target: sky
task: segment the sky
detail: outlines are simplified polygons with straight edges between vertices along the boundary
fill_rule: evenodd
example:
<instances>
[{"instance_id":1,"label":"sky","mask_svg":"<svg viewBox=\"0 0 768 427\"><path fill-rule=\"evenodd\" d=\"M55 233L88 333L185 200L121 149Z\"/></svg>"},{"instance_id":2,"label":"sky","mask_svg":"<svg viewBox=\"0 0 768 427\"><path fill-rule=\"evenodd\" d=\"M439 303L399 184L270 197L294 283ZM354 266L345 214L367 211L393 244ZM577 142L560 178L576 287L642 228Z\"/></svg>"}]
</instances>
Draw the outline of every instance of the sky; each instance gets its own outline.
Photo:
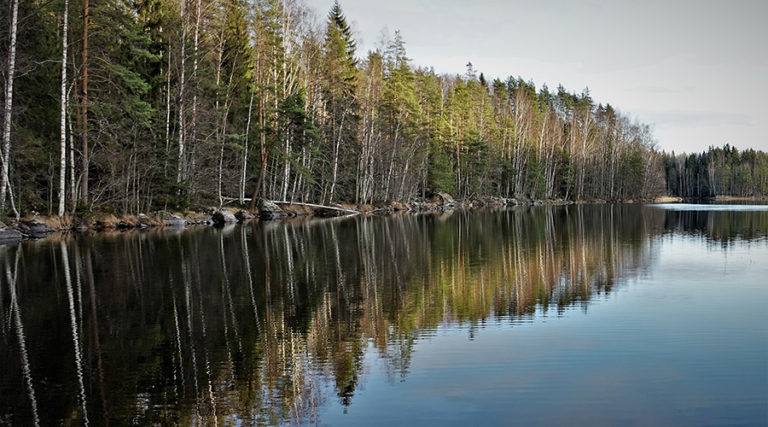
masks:
<instances>
[{"instance_id":1,"label":"sky","mask_svg":"<svg viewBox=\"0 0 768 427\"><path fill-rule=\"evenodd\" d=\"M768 14L768 0L702 1L686 0L472 0L339 0L358 41L360 56L381 45L382 37L400 30L413 65L433 67L437 73L464 74L468 61L489 79L517 76L554 89L561 83L568 91L580 93L587 86L595 102L609 103L626 115L653 126L659 147L667 151L698 152L728 143L740 149L752 148L768 151L768 132L761 132L763 123L768 116L768 25L763 22ZM307 0L308 4L324 19L334 0Z\"/></svg>"}]
</instances>

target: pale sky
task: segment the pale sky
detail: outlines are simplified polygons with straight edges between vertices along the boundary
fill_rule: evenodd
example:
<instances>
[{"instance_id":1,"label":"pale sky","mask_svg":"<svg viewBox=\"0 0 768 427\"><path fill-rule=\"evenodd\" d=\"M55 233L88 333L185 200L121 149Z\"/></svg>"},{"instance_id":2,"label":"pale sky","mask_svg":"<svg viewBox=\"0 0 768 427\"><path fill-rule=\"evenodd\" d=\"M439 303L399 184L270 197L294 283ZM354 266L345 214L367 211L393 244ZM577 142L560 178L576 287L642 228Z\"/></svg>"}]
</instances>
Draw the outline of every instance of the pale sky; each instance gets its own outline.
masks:
<instances>
[{"instance_id":1,"label":"pale sky","mask_svg":"<svg viewBox=\"0 0 768 427\"><path fill-rule=\"evenodd\" d=\"M570 92L579 92L587 86L595 102L609 103L624 113L654 127L659 146L668 151L704 151L708 146L729 143L741 149L752 148L768 151L768 138L763 128L768 114L768 0L703 1L685 0L571 0L339 0L355 32L361 56L378 45L383 32L391 35L399 28L406 43L407 53L415 66L433 66L438 73L461 74L469 61L489 79L516 76L555 89L560 82ZM334 0L306 0L323 21Z\"/></svg>"}]
</instances>

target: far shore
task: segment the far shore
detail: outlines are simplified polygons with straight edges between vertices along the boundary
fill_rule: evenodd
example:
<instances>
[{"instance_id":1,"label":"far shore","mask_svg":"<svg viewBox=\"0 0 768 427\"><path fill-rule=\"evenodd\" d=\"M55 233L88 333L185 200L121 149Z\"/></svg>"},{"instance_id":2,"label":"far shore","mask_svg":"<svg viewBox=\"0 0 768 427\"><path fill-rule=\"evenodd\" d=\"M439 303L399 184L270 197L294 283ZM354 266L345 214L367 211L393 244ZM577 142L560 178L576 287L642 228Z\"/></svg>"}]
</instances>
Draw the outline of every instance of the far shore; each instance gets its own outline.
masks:
<instances>
[{"instance_id":1,"label":"far shore","mask_svg":"<svg viewBox=\"0 0 768 427\"><path fill-rule=\"evenodd\" d=\"M54 232L67 231L103 231L173 227L178 228L197 225L217 225L229 223L241 223L253 220L271 220L302 217L333 217L359 215L389 215L399 213L436 212L482 208L498 208L520 206L544 206L580 204L662 204L692 202L681 197L663 196L645 200L588 200L578 201L557 199L551 200L534 200L494 197L480 197L468 200L457 200L445 193L440 193L429 199L410 202L384 202L360 205L345 203L333 203L327 206L300 202L276 202L265 200L259 200L259 208L252 212L243 207L226 207L174 212L162 210L147 214L114 214L106 212L96 212L86 216L79 216L67 214L61 217L35 214L27 214L18 221L9 221L9 225L0 222L0 243L11 243L26 239L38 239ZM718 196L704 200L708 202L768 202L768 198L729 196Z\"/></svg>"}]
</instances>

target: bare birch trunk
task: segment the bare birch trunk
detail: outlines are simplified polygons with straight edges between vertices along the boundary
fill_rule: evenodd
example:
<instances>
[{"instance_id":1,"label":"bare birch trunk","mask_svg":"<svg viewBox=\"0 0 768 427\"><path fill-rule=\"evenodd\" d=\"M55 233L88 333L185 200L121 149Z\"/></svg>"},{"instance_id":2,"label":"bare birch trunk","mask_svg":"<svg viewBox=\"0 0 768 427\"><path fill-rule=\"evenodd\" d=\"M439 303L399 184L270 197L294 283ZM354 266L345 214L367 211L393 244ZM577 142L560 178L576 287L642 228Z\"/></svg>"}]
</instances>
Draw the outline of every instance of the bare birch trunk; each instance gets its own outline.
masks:
<instances>
[{"instance_id":1,"label":"bare birch trunk","mask_svg":"<svg viewBox=\"0 0 768 427\"><path fill-rule=\"evenodd\" d=\"M329 202L333 201L337 179L338 167L339 153L341 140L343 133L343 128L346 115L346 111L343 112L339 128L339 134L337 139L334 145L333 154L333 159L332 180L329 197Z\"/></svg>"},{"instance_id":2,"label":"bare birch trunk","mask_svg":"<svg viewBox=\"0 0 768 427\"><path fill-rule=\"evenodd\" d=\"M267 161L269 154L269 146L265 146L264 117L264 98L263 91L261 91L259 101L259 121L260 143L261 164L257 181L252 196L250 206L250 211L255 211L256 201L263 184L263 180ZM261 84L261 68L260 55L257 58L257 71L256 75L258 80L257 84Z\"/></svg>"},{"instance_id":3,"label":"bare birch trunk","mask_svg":"<svg viewBox=\"0 0 768 427\"><path fill-rule=\"evenodd\" d=\"M223 194L222 194L224 150L225 146L226 130L228 122L228 116L231 105L231 103L229 100L229 90L227 93L227 99L225 99L225 111L224 116L222 120L222 125L220 147L219 159L218 174L218 195L220 202L220 207L223 206ZM231 78L230 80L230 87L231 85Z\"/></svg>"},{"instance_id":4,"label":"bare birch trunk","mask_svg":"<svg viewBox=\"0 0 768 427\"><path fill-rule=\"evenodd\" d=\"M244 144L244 149L242 165L240 182L239 201L241 205L244 203L245 195L245 190L247 167L248 156L249 150L249 137L251 121L252 110L255 91L252 89L249 103L248 114L246 125L246 132Z\"/></svg>"},{"instance_id":5,"label":"bare birch trunk","mask_svg":"<svg viewBox=\"0 0 768 427\"><path fill-rule=\"evenodd\" d=\"M201 19L201 0L197 0L196 7L196 15L195 32L193 48L193 65L192 80L194 84L193 91L193 96L191 124L191 137L187 142L187 148L190 165L185 176L189 180L189 171L195 171L195 152L197 144L197 100L199 89L199 82L197 78L198 64L199 39Z\"/></svg>"},{"instance_id":6,"label":"bare birch trunk","mask_svg":"<svg viewBox=\"0 0 768 427\"><path fill-rule=\"evenodd\" d=\"M11 35L8 64L8 71L6 84L4 114L3 151L0 157L2 161L2 175L0 193L0 211L5 211L5 207L6 197L10 197L11 205L15 215L18 219L19 215L16 209L13 197L9 176L10 150L11 120L12 116L13 94L13 82L15 70L16 46L18 19L18 4L19 0L14 0L13 3L10 31Z\"/></svg>"},{"instance_id":7,"label":"bare birch trunk","mask_svg":"<svg viewBox=\"0 0 768 427\"><path fill-rule=\"evenodd\" d=\"M65 193L66 171L66 148L67 137L66 133L67 103L67 92L66 88L67 82L67 73L66 69L67 65L67 53L68 43L67 39L68 33L68 11L69 1L65 0L64 5L62 32L62 57L61 72L60 129L60 168L59 189L58 196L59 200L58 209L58 215L63 216L65 212Z\"/></svg>"},{"instance_id":8,"label":"bare birch trunk","mask_svg":"<svg viewBox=\"0 0 768 427\"><path fill-rule=\"evenodd\" d=\"M177 168L177 183L180 183L184 174L184 157L185 153L184 128L184 100L185 78L185 55L186 33L186 0L181 0L182 37L181 42L181 50L180 63L181 67L179 81L179 109L178 113L179 129L178 147Z\"/></svg>"}]
</instances>

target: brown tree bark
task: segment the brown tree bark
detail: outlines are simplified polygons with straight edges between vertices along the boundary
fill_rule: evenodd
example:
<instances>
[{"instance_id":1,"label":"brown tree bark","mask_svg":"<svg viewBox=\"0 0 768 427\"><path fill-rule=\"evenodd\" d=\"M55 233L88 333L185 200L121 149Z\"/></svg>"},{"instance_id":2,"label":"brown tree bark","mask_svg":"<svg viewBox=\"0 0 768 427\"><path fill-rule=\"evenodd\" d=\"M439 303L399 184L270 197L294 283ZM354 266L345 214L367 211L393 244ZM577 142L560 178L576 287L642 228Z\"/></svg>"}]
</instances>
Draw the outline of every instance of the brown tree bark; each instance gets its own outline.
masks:
<instances>
[{"instance_id":1,"label":"brown tree bark","mask_svg":"<svg viewBox=\"0 0 768 427\"><path fill-rule=\"evenodd\" d=\"M82 69L82 85L81 89L82 103L82 173L81 197L87 204L89 200L88 189L88 165L89 161L88 146L88 38L89 16L89 0L84 0L83 17L83 30Z\"/></svg>"}]
</instances>

